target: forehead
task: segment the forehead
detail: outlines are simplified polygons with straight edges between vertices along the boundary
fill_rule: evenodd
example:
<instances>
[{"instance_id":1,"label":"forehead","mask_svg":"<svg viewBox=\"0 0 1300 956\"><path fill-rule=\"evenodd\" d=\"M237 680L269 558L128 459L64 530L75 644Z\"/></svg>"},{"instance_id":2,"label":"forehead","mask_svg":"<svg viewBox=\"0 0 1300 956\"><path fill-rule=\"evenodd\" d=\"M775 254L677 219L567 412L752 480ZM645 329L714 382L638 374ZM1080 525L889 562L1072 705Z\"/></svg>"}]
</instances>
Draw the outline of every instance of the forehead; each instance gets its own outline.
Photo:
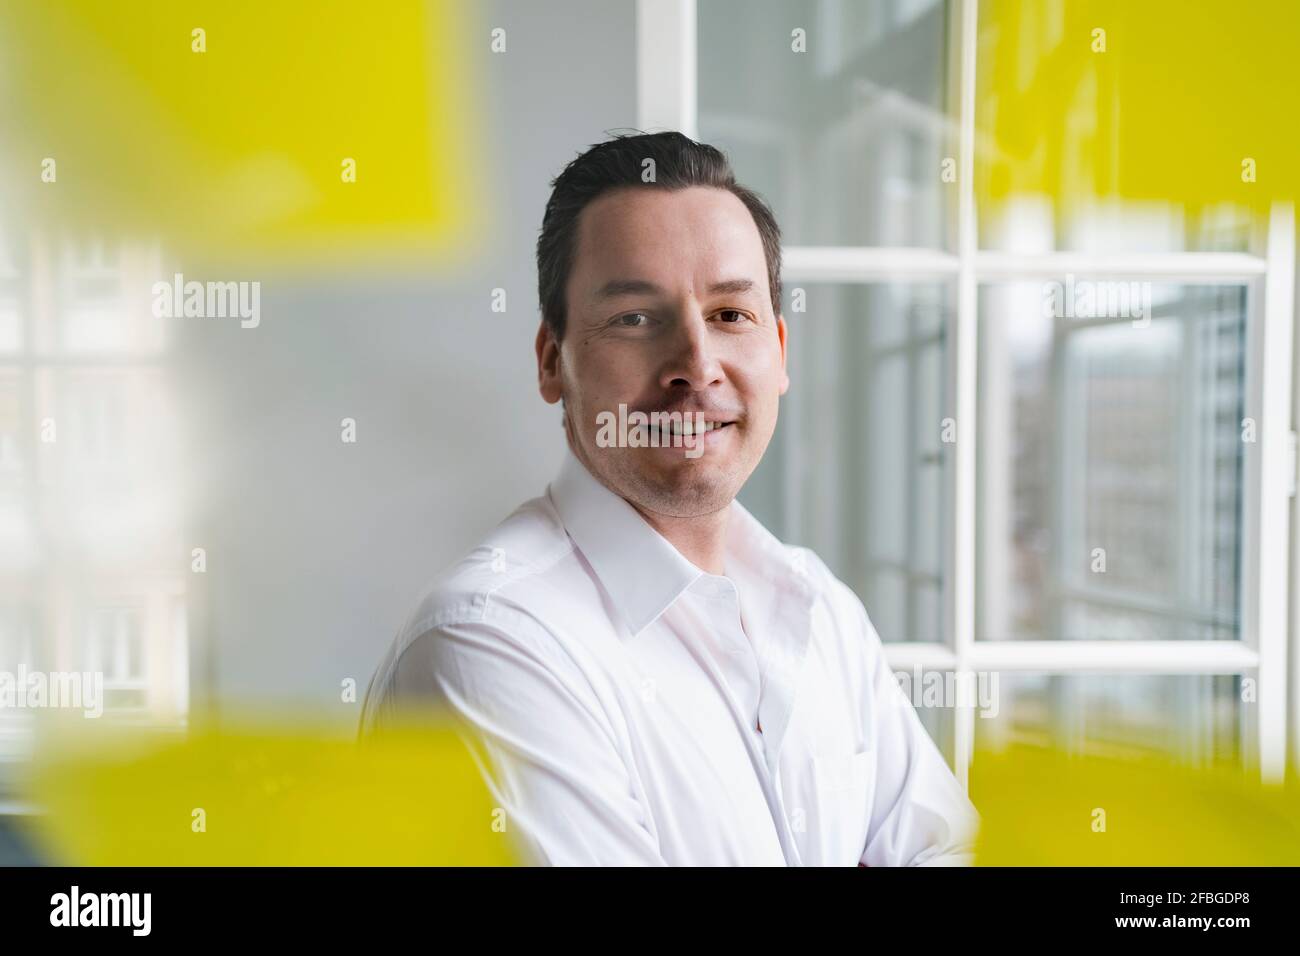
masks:
<instances>
[{"instance_id":1,"label":"forehead","mask_svg":"<svg viewBox=\"0 0 1300 956\"><path fill-rule=\"evenodd\" d=\"M720 278L751 278L759 288L767 288L766 262L761 237L751 214L740 199L728 190L710 187L690 187L678 190L623 188L602 195L583 210L578 221L576 252L569 279L569 289L581 296L610 279L645 279L667 288L679 288Z\"/></svg>"}]
</instances>

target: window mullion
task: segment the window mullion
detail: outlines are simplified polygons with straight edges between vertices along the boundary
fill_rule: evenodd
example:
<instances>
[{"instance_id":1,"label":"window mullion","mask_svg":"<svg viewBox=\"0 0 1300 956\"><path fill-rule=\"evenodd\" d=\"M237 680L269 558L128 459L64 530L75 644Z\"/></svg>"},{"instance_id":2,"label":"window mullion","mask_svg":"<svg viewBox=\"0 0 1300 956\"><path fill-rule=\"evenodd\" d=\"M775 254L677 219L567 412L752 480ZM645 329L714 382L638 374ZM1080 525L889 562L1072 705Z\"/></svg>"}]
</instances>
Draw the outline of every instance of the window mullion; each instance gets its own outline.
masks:
<instances>
[{"instance_id":1,"label":"window mullion","mask_svg":"<svg viewBox=\"0 0 1300 956\"><path fill-rule=\"evenodd\" d=\"M947 596L946 632L958 661L958 687L964 684L962 669L975 642L976 489L977 405L977 284L976 261L978 242L974 189L975 86L978 15L978 0L958 0L958 113L957 306L951 329L952 414L956 440L950 448L953 465L950 503L951 525L951 571ZM963 785L968 785L970 764L974 753L974 709L958 706L954 713L954 771Z\"/></svg>"},{"instance_id":2,"label":"window mullion","mask_svg":"<svg viewBox=\"0 0 1300 956\"><path fill-rule=\"evenodd\" d=\"M1259 655L1256 719L1260 773L1265 780L1279 780L1285 772L1287 724L1287 643L1290 504L1288 465L1290 439L1294 302L1295 222L1293 204L1279 201L1271 209L1268 228L1267 273L1254 289L1263 291L1262 301L1252 309L1258 323L1249 360L1256 374L1249 393L1255 404L1256 441L1248 446L1246 530L1248 535L1243 578L1243 638Z\"/></svg>"}]
</instances>

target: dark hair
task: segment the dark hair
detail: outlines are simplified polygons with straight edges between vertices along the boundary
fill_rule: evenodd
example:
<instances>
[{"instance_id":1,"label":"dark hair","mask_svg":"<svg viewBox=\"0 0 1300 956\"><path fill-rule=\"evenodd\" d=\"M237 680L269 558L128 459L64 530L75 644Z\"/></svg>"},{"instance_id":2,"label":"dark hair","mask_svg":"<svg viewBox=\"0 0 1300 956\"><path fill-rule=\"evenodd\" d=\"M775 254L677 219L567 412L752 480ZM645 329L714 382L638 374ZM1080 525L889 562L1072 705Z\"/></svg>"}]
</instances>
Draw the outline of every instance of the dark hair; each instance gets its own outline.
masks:
<instances>
[{"instance_id":1,"label":"dark hair","mask_svg":"<svg viewBox=\"0 0 1300 956\"><path fill-rule=\"evenodd\" d=\"M653 188L675 190L697 185L729 190L746 205L759 231L766 258L770 294L774 315L781 313L780 230L772 211L758 194L737 183L727 157L715 147L695 141L678 132L640 133L616 134L614 139L594 145L569 163L552 184L553 190L546 208L537 245L539 299L543 318L558 340L563 338L566 322L566 287L575 252L578 216L587 205L607 191L624 187ZM654 182L644 182L642 176L646 159L654 160Z\"/></svg>"}]
</instances>

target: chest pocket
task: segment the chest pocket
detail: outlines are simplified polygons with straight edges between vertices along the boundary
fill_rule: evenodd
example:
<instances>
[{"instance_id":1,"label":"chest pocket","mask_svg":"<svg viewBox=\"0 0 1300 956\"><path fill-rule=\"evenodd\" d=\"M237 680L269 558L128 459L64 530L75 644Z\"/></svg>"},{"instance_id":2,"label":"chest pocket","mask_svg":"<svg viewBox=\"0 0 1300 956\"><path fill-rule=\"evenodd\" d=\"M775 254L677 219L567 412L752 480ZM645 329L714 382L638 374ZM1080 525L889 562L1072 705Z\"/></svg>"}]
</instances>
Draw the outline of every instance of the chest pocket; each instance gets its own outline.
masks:
<instances>
[{"instance_id":1,"label":"chest pocket","mask_svg":"<svg viewBox=\"0 0 1300 956\"><path fill-rule=\"evenodd\" d=\"M809 759L804 796L804 833L795 832L802 845L805 862L820 865L856 865L865 847L874 794L874 750L856 753L815 756Z\"/></svg>"}]
</instances>

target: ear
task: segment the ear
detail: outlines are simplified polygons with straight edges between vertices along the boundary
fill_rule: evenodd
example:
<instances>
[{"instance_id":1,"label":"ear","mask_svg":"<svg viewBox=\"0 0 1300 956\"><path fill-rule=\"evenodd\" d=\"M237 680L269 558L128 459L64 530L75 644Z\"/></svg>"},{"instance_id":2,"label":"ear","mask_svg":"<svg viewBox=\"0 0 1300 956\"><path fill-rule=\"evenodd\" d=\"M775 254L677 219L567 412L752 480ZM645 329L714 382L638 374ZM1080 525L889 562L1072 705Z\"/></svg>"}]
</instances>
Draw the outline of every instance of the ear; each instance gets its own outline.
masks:
<instances>
[{"instance_id":1,"label":"ear","mask_svg":"<svg viewBox=\"0 0 1300 956\"><path fill-rule=\"evenodd\" d=\"M786 371L787 341L787 328L783 316L777 315L777 332L780 346L782 374L779 395L785 395L788 390L790 384L788 375Z\"/></svg>"},{"instance_id":2,"label":"ear","mask_svg":"<svg viewBox=\"0 0 1300 956\"><path fill-rule=\"evenodd\" d=\"M544 320L539 327L535 343L535 349L538 365L539 391L543 399L549 404L554 404L562 399L562 385L560 373L560 344L555 338L549 325Z\"/></svg>"}]
</instances>

